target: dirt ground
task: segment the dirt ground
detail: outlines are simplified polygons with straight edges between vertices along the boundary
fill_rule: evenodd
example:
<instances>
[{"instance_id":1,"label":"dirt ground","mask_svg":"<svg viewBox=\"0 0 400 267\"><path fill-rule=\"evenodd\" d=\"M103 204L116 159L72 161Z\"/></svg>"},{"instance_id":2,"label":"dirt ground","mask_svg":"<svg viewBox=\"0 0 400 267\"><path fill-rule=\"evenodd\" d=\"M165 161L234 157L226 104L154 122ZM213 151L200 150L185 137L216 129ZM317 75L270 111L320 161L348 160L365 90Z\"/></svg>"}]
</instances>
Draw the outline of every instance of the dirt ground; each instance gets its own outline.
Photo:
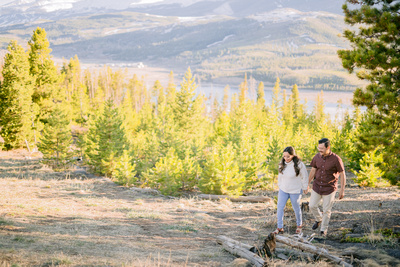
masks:
<instances>
[{"instance_id":1,"label":"dirt ground","mask_svg":"<svg viewBox=\"0 0 400 267\"><path fill-rule=\"evenodd\" d=\"M201 200L194 196L174 198L152 193L144 193L114 184L109 179L90 175L81 170L67 173L56 173L39 163L39 159L22 150L0 153L0 267L17 266L246 266L246 262L239 261L217 243L216 236L223 235L253 246L263 240L276 226L276 208L275 204L233 202L226 200L217 201ZM357 266L400 266L399 239L394 238L382 243L382 236L372 233L378 229L398 229L400 224L400 192L398 188L363 189L356 186L349 180L345 198L335 203L327 239L317 239L313 245L325 248L333 254L343 257ZM314 266L316 263L291 259L286 261L274 258L267 261L270 266ZM285 236L295 232L295 219L294 214L289 207L285 215ZM372 241L364 243L341 242L344 236L348 234L370 235ZM304 235L311 235L311 226L314 220L309 212L303 214L304 222ZM360 254L357 259L341 255L346 251L356 250ZM320 266L330 266L334 264L321 258L317 261ZM276 198L277 192L254 192Z\"/></svg>"}]
</instances>

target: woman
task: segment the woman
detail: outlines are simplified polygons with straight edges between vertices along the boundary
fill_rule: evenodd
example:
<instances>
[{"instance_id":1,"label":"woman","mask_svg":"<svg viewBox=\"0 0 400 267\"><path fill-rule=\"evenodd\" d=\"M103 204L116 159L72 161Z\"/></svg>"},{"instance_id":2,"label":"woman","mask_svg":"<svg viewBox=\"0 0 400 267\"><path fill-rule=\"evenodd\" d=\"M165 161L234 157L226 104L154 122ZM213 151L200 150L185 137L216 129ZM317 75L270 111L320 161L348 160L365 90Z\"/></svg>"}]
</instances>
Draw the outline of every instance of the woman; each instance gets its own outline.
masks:
<instances>
[{"instance_id":1,"label":"woman","mask_svg":"<svg viewBox=\"0 0 400 267\"><path fill-rule=\"evenodd\" d=\"M303 190L307 190L308 182L308 173L304 164L296 154L293 147L289 146L284 149L282 161L279 165L278 185L279 189L277 208L277 228L274 232L275 234L284 233L283 224L284 210L287 200L290 198L295 213L297 226L296 234L300 234L302 230L302 215L300 207L301 196Z\"/></svg>"}]
</instances>

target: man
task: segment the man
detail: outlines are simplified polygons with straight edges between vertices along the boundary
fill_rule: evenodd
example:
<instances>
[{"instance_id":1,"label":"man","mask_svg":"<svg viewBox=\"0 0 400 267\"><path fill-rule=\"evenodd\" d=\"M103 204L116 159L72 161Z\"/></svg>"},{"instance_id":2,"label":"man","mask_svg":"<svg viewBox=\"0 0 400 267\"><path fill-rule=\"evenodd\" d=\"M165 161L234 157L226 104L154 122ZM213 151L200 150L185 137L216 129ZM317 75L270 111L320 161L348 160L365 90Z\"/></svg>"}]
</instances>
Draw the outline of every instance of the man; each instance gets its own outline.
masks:
<instances>
[{"instance_id":1,"label":"man","mask_svg":"<svg viewBox=\"0 0 400 267\"><path fill-rule=\"evenodd\" d=\"M340 186L339 199L343 199L346 181L346 177L342 159L337 155L331 151L330 142L326 137L318 141L318 149L319 153L315 155L310 164L312 168L309 175L309 180L308 184L310 185L311 181L315 178L311 192L309 207L314 216L316 221L312 227L313 231L321 225L320 232L323 237L326 237L332 208L334 201L336 191L338 187L338 179L340 175ZM318 206L322 198L323 204L323 213L319 210ZM309 187L308 187L304 194L308 194Z\"/></svg>"}]
</instances>

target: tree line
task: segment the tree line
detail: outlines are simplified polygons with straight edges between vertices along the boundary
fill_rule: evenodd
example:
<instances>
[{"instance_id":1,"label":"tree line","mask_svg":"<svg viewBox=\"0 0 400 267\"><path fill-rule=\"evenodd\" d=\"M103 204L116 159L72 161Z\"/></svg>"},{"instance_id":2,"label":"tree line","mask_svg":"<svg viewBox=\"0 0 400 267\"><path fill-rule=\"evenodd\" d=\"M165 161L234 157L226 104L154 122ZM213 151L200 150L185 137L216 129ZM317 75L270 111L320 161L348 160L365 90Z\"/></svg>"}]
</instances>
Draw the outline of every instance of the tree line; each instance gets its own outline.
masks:
<instances>
[{"instance_id":1,"label":"tree line","mask_svg":"<svg viewBox=\"0 0 400 267\"><path fill-rule=\"evenodd\" d=\"M293 85L290 96L282 89L278 77L273 90L273 101L269 106L265 103L263 82L258 83L257 99L250 99L248 81L246 75L240 85L239 93L229 97L229 86L225 88L222 103L215 98L194 93L197 87L194 76L189 67L178 87L171 71L169 83L164 85L157 81L148 89L144 80L136 75L130 77L123 71L106 68L98 73L81 69L79 59L75 56L58 69L53 62L45 30L37 27L28 43L27 52L15 41L10 42L4 62L0 87L0 134L4 139L4 149L37 147L43 154L44 160L56 169L66 168L73 155L81 155L93 172L104 175L123 185L150 186L166 194L178 194L183 191L198 189L205 193L238 195L256 188L270 188L277 175L277 167L283 148L292 144L305 163L309 162L316 152L317 140L323 137L331 139L334 152L340 155L347 167L357 173L357 181L363 185L374 186L382 176L394 184L398 183L398 169L393 170L393 164L398 164L398 157L389 158L385 151L393 151L397 148L390 143L373 146L377 140L371 133L378 131L373 122L376 107L368 108L364 115L356 106L353 114L346 113L343 118L333 120L324 113L323 91L319 94L313 112L306 113L304 105L300 103L297 85ZM390 111L386 117L393 120L395 128L399 120ZM362 92L356 91L355 102L361 102ZM394 131L394 137L398 139L398 132ZM350 57L352 53L339 55Z\"/></svg>"}]
</instances>

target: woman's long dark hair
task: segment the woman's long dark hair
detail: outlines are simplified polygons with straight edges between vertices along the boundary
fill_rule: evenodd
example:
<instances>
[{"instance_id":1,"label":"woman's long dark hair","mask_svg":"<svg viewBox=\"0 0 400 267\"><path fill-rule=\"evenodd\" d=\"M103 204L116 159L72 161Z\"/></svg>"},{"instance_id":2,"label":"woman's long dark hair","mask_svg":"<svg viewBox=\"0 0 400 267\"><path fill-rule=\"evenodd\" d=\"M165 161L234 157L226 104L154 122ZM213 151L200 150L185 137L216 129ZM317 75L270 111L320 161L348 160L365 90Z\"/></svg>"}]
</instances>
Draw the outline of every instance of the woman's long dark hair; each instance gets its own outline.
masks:
<instances>
[{"instance_id":1,"label":"woman's long dark hair","mask_svg":"<svg viewBox=\"0 0 400 267\"><path fill-rule=\"evenodd\" d=\"M293 156L294 167L296 175L297 176L298 176L300 172L300 168L299 165L300 159L296 154L295 150L292 146L288 146L282 151L285 152L286 152ZM284 158L282 157L281 163L279 165L279 172L282 173L283 173L283 171L286 167L286 163Z\"/></svg>"}]
</instances>

